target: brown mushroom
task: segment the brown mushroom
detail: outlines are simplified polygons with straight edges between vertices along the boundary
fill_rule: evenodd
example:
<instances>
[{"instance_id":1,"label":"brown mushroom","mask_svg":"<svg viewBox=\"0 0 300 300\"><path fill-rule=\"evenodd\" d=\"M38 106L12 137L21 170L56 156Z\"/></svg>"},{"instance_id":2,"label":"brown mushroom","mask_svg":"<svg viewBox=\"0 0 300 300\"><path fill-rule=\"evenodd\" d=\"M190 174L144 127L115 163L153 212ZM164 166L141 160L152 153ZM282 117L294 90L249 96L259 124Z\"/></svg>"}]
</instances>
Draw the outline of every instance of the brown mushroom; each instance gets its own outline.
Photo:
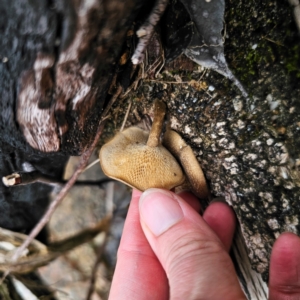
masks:
<instances>
[{"instance_id":1,"label":"brown mushroom","mask_svg":"<svg viewBox=\"0 0 300 300\"><path fill-rule=\"evenodd\" d=\"M190 146L188 146L178 133L168 128L163 139L163 144L179 161L184 170L186 176L193 192L200 198L204 199L208 197L209 193L204 174Z\"/></svg>"},{"instance_id":2,"label":"brown mushroom","mask_svg":"<svg viewBox=\"0 0 300 300\"><path fill-rule=\"evenodd\" d=\"M121 181L129 185L142 191L152 187L168 189L171 189L183 183L185 179L182 169L174 157L166 148L161 145L160 137L165 111L165 106L163 102L156 102L155 109L155 115L150 133L137 127L131 127L119 133L110 141L101 148L99 156L102 169L107 176Z\"/></svg>"},{"instance_id":3,"label":"brown mushroom","mask_svg":"<svg viewBox=\"0 0 300 300\"><path fill-rule=\"evenodd\" d=\"M100 162L103 172L109 177L121 181L130 186L143 191L149 188L163 188L169 190L189 182L193 192L198 196L202 198L207 198L209 194L204 176L200 166L191 149L175 131L168 129L164 136L162 145L160 139L166 108L165 104L161 101L155 101L154 114L154 118L150 133L137 127L131 127L119 133L111 140L102 147L99 154ZM184 173L181 167L173 155L179 160L184 170Z\"/></svg>"}]
</instances>

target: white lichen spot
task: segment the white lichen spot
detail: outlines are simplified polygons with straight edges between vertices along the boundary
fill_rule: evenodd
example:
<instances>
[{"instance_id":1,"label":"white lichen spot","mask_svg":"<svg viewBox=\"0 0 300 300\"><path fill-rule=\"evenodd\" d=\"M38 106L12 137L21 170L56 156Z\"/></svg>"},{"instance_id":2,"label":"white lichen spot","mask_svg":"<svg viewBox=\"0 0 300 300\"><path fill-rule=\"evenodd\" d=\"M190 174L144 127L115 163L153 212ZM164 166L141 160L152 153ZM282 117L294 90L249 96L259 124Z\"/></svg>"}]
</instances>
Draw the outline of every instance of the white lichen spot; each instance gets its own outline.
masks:
<instances>
[{"instance_id":1,"label":"white lichen spot","mask_svg":"<svg viewBox=\"0 0 300 300\"><path fill-rule=\"evenodd\" d=\"M234 149L235 148L235 144L236 143L233 142L229 143L229 144L227 148L228 149Z\"/></svg>"},{"instance_id":2,"label":"white lichen spot","mask_svg":"<svg viewBox=\"0 0 300 300\"><path fill-rule=\"evenodd\" d=\"M249 212L249 210L245 204L244 204L240 206L240 209L245 212Z\"/></svg>"},{"instance_id":3,"label":"white lichen spot","mask_svg":"<svg viewBox=\"0 0 300 300\"><path fill-rule=\"evenodd\" d=\"M171 126L172 128L176 130L176 129L178 130L180 128L181 124L177 118L173 116L171 116L170 120Z\"/></svg>"},{"instance_id":4,"label":"white lichen spot","mask_svg":"<svg viewBox=\"0 0 300 300\"><path fill-rule=\"evenodd\" d=\"M273 110L274 110L280 105L281 101L274 101L270 103L270 109Z\"/></svg>"},{"instance_id":5,"label":"white lichen spot","mask_svg":"<svg viewBox=\"0 0 300 300\"><path fill-rule=\"evenodd\" d=\"M232 155L233 156L227 157L224 159L226 162L230 162L230 163L234 161L236 161L236 157Z\"/></svg>"},{"instance_id":6,"label":"white lichen spot","mask_svg":"<svg viewBox=\"0 0 300 300\"><path fill-rule=\"evenodd\" d=\"M285 198L284 197L281 201L282 203L282 207L285 208L289 208L289 200Z\"/></svg>"},{"instance_id":7,"label":"white lichen spot","mask_svg":"<svg viewBox=\"0 0 300 300\"><path fill-rule=\"evenodd\" d=\"M279 170L280 172L280 176L284 179L288 179L290 177L289 174L288 169L285 167L280 167Z\"/></svg>"},{"instance_id":8,"label":"white lichen spot","mask_svg":"<svg viewBox=\"0 0 300 300\"><path fill-rule=\"evenodd\" d=\"M263 206L265 209L269 207L269 203L267 201L263 201Z\"/></svg>"},{"instance_id":9,"label":"white lichen spot","mask_svg":"<svg viewBox=\"0 0 300 300\"><path fill-rule=\"evenodd\" d=\"M232 185L235 189L236 188L240 185L235 181L236 180L232 181Z\"/></svg>"},{"instance_id":10,"label":"white lichen spot","mask_svg":"<svg viewBox=\"0 0 300 300\"><path fill-rule=\"evenodd\" d=\"M255 202L254 201L250 201L249 204L250 207L255 208Z\"/></svg>"},{"instance_id":11,"label":"white lichen spot","mask_svg":"<svg viewBox=\"0 0 300 300\"><path fill-rule=\"evenodd\" d=\"M232 175L234 175L238 174L238 170L239 172L238 168L235 167L230 169L230 174Z\"/></svg>"},{"instance_id":12,"label":"white lichen spot","mask_svg":"<svg viewBox=\"0 0 300 300\"><path fill-rule=\"evenodd\" d=\"M186 125L184 128L184 132L187 134L191 133L191 131L192 131L190 126Z\"/></svg>"},{"instance_id":13,"label":"white lichen spot","mask_svg":"<svg viewBox=\"0 0 300 300\"><path fill-rule=\"evenodd\" d=\"M295 225L295 226L299 224L299 222L298 217L294 215L295 216L285 216L285 223L288 225Z\"/></svg>"},{"instance_id":14,"label":"white lichen spot","mask_svg":"<svg viewBox=\"0 0 300 300\"><path fill-rule=\"evenodd\" d=\"M291 182L287 182L284 184L284 188L291 190L291 189L295 188L295 185Z\"/></svg>"},{"instance_id":15,"label":"white lichen spot","mask_svg":"<svg viewBox=\"0 0 300 300\"><path fill-rule=\"evenodd\" d=\"M23 164L22 162L22 168L24 172L31 172L35 170L35 169L32 165L32 164L28 162L24 162Z\"/></svg>"},{"instance_id":16,"label":"white lichen spot","mask_svg":"<svg viewBox=\"0 0 300 300\"><path fill-rule=\"evenodd\" d=\"M289 155L286 148L283 145L281 148L281 152L282 150L283 152L278 154L277 158L281 161L279 161L280 164L284 164L288 161L289 157Z\"/></svg>"},{"instance_id":17,"label":"white lichen spot","mask_svg":"<svg viewBox=\"0 0 300 300\"><path fill-rule=\"evenodd\" d=\"M259 146L263 143L259 140L252 140L252 142L251 143L256 146Z\"/></svg>"},{"instance_id":18,"label":"white lichen spot","mask_svg":"<svg viewBox=\"0 0 300 300\"><path fill-rule=\"evenodd\" d=\"M291 112L291 114L295 112L296 108L293 106L294 107L290 107L289 112L290 114Z\"/></svg>"},{"instance_id":19,"label":"white lichen spot","mask_svg":"<svg viewBox=\"0 0 300 300\"><path fill-rule=\"evenodd\" d=\"M256 164L257 167L264 168L266 166L267 162L266 160L261 160L263 161L258 161Z\"/></svg>"},{"instance_id":20,"label":"white lichen spot","mask_svg":"<svg viewBox=\"0 0 300 300\"><path fill-rule=\"evenodd\" d=\"M238 120L237 123L238 128L241 129L245 128L245 124L242 120Z\"/></svg>"},{"instance_id":21,"label":"white lichen spot","mask_svg":"<svg viewBox=\"0 0 300 300\"><path fill-rule=\"evenodd\" d=\"M266 141L266 142L268 146L272 145L274 143L274 139L270 138Z\"/></svg>"},{"instance_id":22,"label":"white lichen spot","mask_svg":"<svg viewBox=\"0 0 300 300\"><path fill-rule=\"evenodd\" d=\"M273 96L270 94L268 94L266 98L266 100L267 100L271 110L274 110L275 109L280 105L281 101L277 100L273 100Z\"/></svg>"},{"instance_id":23,"label":"white lichen spot","mask_svg":"<svg viewBox=\"0 0 300 300\"><path fill-rule=\"evenodd\" d=\"M228 170L231 168L231 164L227 162L225 162L222 164L225 169Z\"/></svg>"},{"instance_id":24,"label":"white lichen spot","mask_svg":"<svg viewBox=\"0 0 300 300\"><path fill-rule=\"evenodd\" d=\"M221 136L227 135L226 134L226 133L224 129L225 128L220 128L218 131L218 135Z\"/></svg>"},{"instance_id":25,"label":"white lichen spot","mask_svg":"<svg viewBox=\"0 0 300 300\"><path fill-rule=\"evenodd\" d=\"M260 234L256 234L252 236L250 236L250 238L251 242L256 245L260 247L261 247L262 243L261 235Z\"/></svg>"},{"instance_id":26,"label":"white lichen spot","mask_svg":"<svg viewBox=\"0 0 300 300\"><path fill-rule=\"evenodd\" d=\"M268 214L272 214L276 212L277 211L277 207L274 205L270 207L267 212Z\"/></svg>"},{"instance_id":27,"label":"white lichen spot","mask_svg":"<svg viewBox=\"0 0 300 300\"><path fill-rule=\"evenodd\" d=\"M194 137L193 142L197 144L200 144L204 141L199 137L196 138L195 139Z\"/></svg>"},{"instance_id":28,"label":"white lichen spot","mask_svg":"<svg viewBox=\"0 0 300 300\"><path fill-rule=\"evenodd\" d=\"M259 263L257 266L257 269L258 273L264 273L262 272L266 271L267 265L263 263Z\"/></svg>"},{"instance_id":29,"label":"white lichen spot","mask_svg":"<svg viewBox=\"0 0 300 300\"><path fill-rule=\"evenodd\" d=\"M255 252L256 256L260 258L259 259L263 262L268 262L268 260L265 252L260 249L256 249Z\"/></svg>"},{"instance_id":30,"label":"white lichen spot","mask_svg":"<svg viewBox=\"0 0 300 300\"><path fill-rule=\"evenodd\" d=\"M275 175L275 174L277 170L278 169L274 166L272 166L268 168L268 172Z\"/></svg>"},{"instance_id":31,"label":"white lichen spot","mask_svg":"<svg viewBox=\"0 0 300 300\"><path fill-rule=\"evenodd\" d=\"M267 200L269 202L273 202L273 197L271 193L265 192L260 192L259 195L261 198Z\"/></svg>"},{"instance_id":32,"label":"white lichen spot","mask_svg":"<svg viewBox=\"0 0 300 300\"><path fill-rule=\"evenodd\" d=\"M266 98L267 101L270 102L273 100L273 96L270 94L268 94Z\"/></svg>"},{"instance_id":33,"label":"white lichen spot","mask_svg":"<svg viewBox=\"0 0 300 300\"><path fill-rule=\"evenodd\" d=\"M224 126L225 126L226 122L222 121L224 122L220 122L216 123L216 128L218 129Z\"/></svg>"},{"instance_id":34,"label":"white lichen spot","mask_svg":"<svg viewBox=\"0 0 300 300\"><path fill-rule=\"evenodd\" d=\"M282 234L281 233L277 231L278 232L274 232L274 235L275 239L280 238L278 237Z\"/></svg>"},{"instance_id":35,"label":"white lichen spot","mask_svg":"<svg viewBox=\"0 0 300 300\"><path fill-rule=\"evenodd\" d=\"M251 153L246 154L243 158L243 160L248 160L246 161L252 160L252 161L257 159L257 154Z\"/></svg>"},{"instance_id":36,"label":"white lichen spot","mask_svg":"<svg viewBox=\"0 0 300 300\"><path fill-rule=\"evenodd\" d=\"M219 100L217 101L212 105L214 106L218 106L222 104L222 101Z\"/></svg>"},{"instance_id":37,"label":"white lichen spot","mask_svg":"<svg viewBox=\"0 0 300 300\"><path fill-rule=\"evenodd\" d=\"M234 99L233 100L233 104L234 110L239 112L242 111L243 107L243 103L240 98L236 98Z\"/></svg>"},{"instance_id":38,"label":"white lichen spot","mask_svg":"<svg viewBox=\"0 0 300 300\"><path fill-rule=\"evenodd\" d=\"M284 231L291 232L297 234L298 234L298 231L295 225L285 225L284 227Z\"/></svg>"},{"instance_id":39,"label":"white lichen spot","mask_svg":"<svg viewBox=\"0 0 300 300\"><path fill-rule=\"evenodd\" d=\"M227 140L229 139L223 138L219 140L218 144L223 147L226 148L228 148L227 145L229 141Z\"/></svg>"}]
</instances>

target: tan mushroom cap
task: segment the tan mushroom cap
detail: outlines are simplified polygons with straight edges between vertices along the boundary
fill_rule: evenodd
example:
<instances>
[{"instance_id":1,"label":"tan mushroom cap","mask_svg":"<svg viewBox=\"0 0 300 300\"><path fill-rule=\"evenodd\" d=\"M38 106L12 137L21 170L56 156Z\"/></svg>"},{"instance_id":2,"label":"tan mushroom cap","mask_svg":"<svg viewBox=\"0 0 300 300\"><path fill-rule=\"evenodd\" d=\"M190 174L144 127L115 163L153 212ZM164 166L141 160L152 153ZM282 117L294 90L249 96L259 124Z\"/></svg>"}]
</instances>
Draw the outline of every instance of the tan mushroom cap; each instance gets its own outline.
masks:
<instances>
[{"instance_id":1,"label":"tan mushroom cap","mask_svg":"<svg viewBox=\"0 0 300 300\"><path fill-rule=\"evenodd\" d=\"M185 181L185 177L179 164L170 152L163 146L159 144L155 147L147 146L147 142L149 133L137 127L131 127L119 133L115 137L101 148L99 156L102 169L107 176L125 183L139 190L143 191L149 188L163 188L169 190L181 184Z\"/></svg>"}]
</instances>

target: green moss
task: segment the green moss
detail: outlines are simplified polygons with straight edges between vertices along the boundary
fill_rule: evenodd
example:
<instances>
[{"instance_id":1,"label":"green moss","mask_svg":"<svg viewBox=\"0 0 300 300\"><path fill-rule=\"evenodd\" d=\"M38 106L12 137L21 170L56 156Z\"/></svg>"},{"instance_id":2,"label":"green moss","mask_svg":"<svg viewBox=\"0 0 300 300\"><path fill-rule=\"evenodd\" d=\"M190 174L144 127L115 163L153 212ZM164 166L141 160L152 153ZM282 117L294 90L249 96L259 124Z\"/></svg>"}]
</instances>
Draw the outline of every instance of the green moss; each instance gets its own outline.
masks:
<instances>
[{"instance_id":1,"label":"green moss","mask_svg":"<svg viewBox=\"0 0 300 300\"><path fill-rule=\"evenodd\" d=\"M284 64L286 69L287 69L288 74L292 75L298 78L300 78L300 66L299 68L300 62L300 48L299 44L297 44L292 47L290 47L285 58Z\"/></svg>"},{"instance_id":2,"label":"green moss","mask_svg":"<svg viewBox=\"0 0 300 300\"><path fill-rule=\"evenodd\" d=\"M245 52L241 52L239 56L242 56L243 63L240 63L236 69L242 81L248 85L255 79L259 76L259 72L267 67L275 61L275 54L273 49L267 40L262 40L255 49L251 48L245 49Z\"/></svg>"}]
</instances>

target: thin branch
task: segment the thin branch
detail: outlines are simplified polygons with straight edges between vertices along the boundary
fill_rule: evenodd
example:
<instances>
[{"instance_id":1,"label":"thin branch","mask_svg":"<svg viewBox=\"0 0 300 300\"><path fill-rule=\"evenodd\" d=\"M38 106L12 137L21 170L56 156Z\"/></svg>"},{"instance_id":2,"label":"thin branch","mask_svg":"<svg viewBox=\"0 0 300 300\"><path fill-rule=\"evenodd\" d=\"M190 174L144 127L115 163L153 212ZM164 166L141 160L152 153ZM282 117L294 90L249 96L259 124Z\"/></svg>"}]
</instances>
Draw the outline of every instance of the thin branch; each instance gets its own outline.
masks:
<instances>
[{"instance_id":1,"label":"thin branch","mask_svg":"<svg viewBox=\"0 0 300 300\"><path fill-rule=\"evenodd\" d=\"M168 0L157 0L154 7L145 23L143 24L137 32L137 36L140 38L136 49L131 59L133 64L135 65L141 63L143 60L145 51L154 30L154 28L160 19L162 15L165 10L168 3Z\"/></svg>"},{"instance_id":2,"label":"thin branch","mask_svg":"<svg viewBox=\"0 0 300 300\"><path fill-rule=\"evenodd\" d=\"M38 182L49 185L54 186L62 187L69 181L56 179L55 177L47 176L37 171L31 172L16 172L12 174L2 177L3 184L7 187L13 188L13 187L21 185L26 185ZM100 186L108 182L113 180L109 178L105 178L100 180L92 181L93 180L75 181L74 186ZM96 160L82 171L83 173L89 166L93 165L100 160Z\"/></svg>"},{"instance_id":3,"label":"thin branch","mask_svg":"<svg viewBox=\"0 0 300 300\"><path fill-rule=\"evenodd\" d=\"M12 257L11 262L16 262L22 253L29 245L32 241L39 233L48 222L56 209L66 195L77 179L85 167L89 158L93 151L104 128L104 122L101 123L98 129L96 137L93 143L89 149L83 154L79 165L72 176L56 197L51 203L46 212L35 227L33 229L26 240L24 242L17 250Z\"/></svg>"},{"instance_id":4,"label":"thin branch","mask_svg":"<svg viewBox=\"0 0 300 300\"><path fill-rule=\"evenodd\" d=\"M132 101L130 101L125 115L123 122L121 126L120 131L121 133L124 129L125 125L128 118L129 113L132 105Z\"/></svg>"},{"instance_id":5,"label":"thin branch","mask_svg":"<svg viewBox=\"0 0 300 300\"><path fill-rule=\"evenodd\" d=\"M110 109L122 91L122 87L120 86L115 93L111 99L107 106L103 112L102 117L99 123L95 138L92 144L87 151L83 153L79 165L69 180L66 184L51 203L46 212L39 221L33 229L27 238L23 243L16 251L12 257L10 262L15 263L19 259L23 252L29 245L39 233L48 222L53 214L55 210L59 205L70 189L74 184L79 176L85 168L87 164L89 159L93 152L104 129L105 123L106 118L107 120L107 115ZM2 280L9 274L9 270L4 274L4 278Z\"/></svg>"},{"instance_id":6,"label":"thin branch","mask_svg":"<svg viewBox=\"0 0 300 300\"><path fill-rule=\"evenodd\" d=\"M91 163L84 169L82 173L86 171L96 164L96 163L100 162L100 159L99 158L95 160Z\"/></svg>"}]
</instances>

